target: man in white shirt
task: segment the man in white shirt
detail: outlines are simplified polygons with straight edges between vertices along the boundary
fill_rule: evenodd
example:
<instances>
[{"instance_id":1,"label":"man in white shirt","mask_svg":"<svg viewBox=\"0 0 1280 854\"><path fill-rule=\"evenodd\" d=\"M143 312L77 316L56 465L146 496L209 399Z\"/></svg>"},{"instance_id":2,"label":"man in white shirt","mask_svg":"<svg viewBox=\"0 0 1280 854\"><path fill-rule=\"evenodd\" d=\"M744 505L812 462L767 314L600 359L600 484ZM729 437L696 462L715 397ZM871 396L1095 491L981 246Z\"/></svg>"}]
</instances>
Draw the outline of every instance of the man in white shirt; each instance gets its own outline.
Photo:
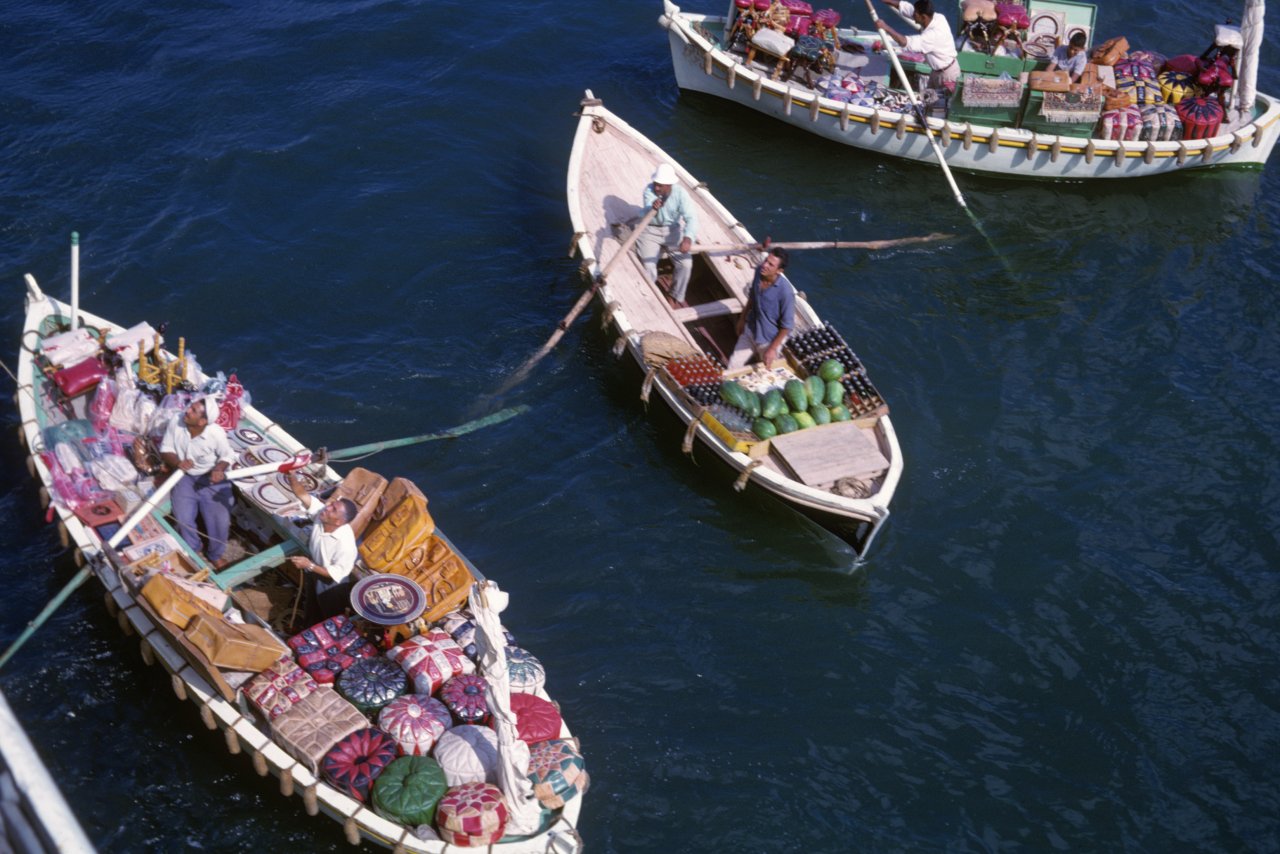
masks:
<instances>
[{"instance_id":1,"label":"man in white shirt","mask_svg":"<svg viewBox=\"0 0 1280 854\"><path fill-rule=\"evenodd\" d=\"M219 409L214 397L195 399L167 428L159 446L161 459L170 470L182 469L187 475L180 479L170 496L180 535L194 551L201 552L202 543L196 524L197 512L204 525L208 543L207 558L218 570L227 564L224 554L230 531L230 513L234 500L233 487L224 474L236 457L224 429L215 423Z\"/></svg>"},{"instance_id":2,"label":"man in white shirt","mask_svg":"<svg viewBox=\"0 0 1280 854\"><path fill-rule=\"evenodd\" d=\"M307 492L302 482L297 477L290 477L290 484L295 495L315 522L312 528L308 545L309 556L295 556L288 558L294 566L306 573L304 583L307 596L306 616L307 626L343 612L348 601L350 589L349 577L358 554L355 536L350 524L358 512L357 506L350 499L342 498L325 505Z\"/></svg>"},{"instance_id":3,"label":"man in white shirt","mask_svg":"<svg viewBox=\"0 0 1280 854\"><path fill-rule=\"evenodd\" d=\"M894 9L903 17L913 21L921 27L921 33L904 37L878 18L875 25L887 36L905 49L923 54L931 70L928 82L929 88L942 89L953 93L960 76L955 40L949 24L944 16L935 12L931 0L917 0L913 3L895 0L881 0L887 5Z\"/></svg>"}]
</instances>

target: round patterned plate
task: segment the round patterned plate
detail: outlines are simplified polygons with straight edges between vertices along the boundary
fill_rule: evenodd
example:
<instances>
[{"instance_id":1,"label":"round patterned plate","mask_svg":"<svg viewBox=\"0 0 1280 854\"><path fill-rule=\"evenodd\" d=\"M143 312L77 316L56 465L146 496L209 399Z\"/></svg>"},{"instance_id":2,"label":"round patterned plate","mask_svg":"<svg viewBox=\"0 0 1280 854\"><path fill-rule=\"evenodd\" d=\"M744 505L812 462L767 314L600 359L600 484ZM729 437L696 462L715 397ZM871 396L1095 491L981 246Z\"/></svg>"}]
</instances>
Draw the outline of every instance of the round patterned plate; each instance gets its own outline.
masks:
<instances>
[{"instance_id":1,"label":"round patterned plate","mask_svg":"<svg viewBox=\"0 0 1280 854\"><path fill-rule=\"evenodd\" d=\"M266 442L264 435L255 429L246 427L231 430L230 438L244 446L250 446L262 444Z\"/></svg>"},{"instance_id":2,"label":"round patterned plate","mask_svg":"<svg viewBox=\"0 0 1280 854\"><path fill-rule=\"evenodd\" d=\"M271 512L283 515L283 511L291 507L297 507L298 503L296 498L292 492L283 489L273 479L256 485L250 490L250 494L254 501L264 508Z\"/></svg>"},{"instance_id":3,"label":"round patterned plate","mask_svg":"<svg viewBox=\"0 0 1280 854\"><path fill-rule=\"evenodd\" d=\"M320 481L315 477L303 471L295 471L290 473L297 478L303 485L308 492L314 492L320 490ZM275 480L284 491L292 492L289 479L289 474L280 473L275 475Z\"/></svg>"},{"instance_id":4,"label":"round patterned plate","mask_svg":"<svg viewBox=\"0 0 1280 854\"><path fill-rule=\"evenodd\" d=\"M350 599L352 606L361 617L373 623L386 626L403 624L417 618L425 610L426 600L423 590L416 582L401 576L389 574L373 574L358 581L351 590Z\"/></svg>"}]
</instances>

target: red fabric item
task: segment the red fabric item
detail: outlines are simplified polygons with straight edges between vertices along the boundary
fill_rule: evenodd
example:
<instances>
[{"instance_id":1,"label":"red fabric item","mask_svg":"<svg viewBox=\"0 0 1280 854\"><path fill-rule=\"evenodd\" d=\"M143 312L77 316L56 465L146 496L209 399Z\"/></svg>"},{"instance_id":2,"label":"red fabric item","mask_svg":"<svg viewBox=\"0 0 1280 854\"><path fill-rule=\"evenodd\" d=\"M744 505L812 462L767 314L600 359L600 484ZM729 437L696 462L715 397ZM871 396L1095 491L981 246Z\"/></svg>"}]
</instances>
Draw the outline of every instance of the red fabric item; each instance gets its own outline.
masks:
<instances>
[{"instance_id":1,"label":"red fabric item","mask_svg":"<svg viewBox=\"0 0 1280 854\"><path fill-rule=\"evenodd\" d=\"M75 397L97 386L98 382L107 375L107 369L97 357L90 357L72 366L56 371L53 375L53 380L63 394L68 398Z\"/></svg>"},{"instance_id":2,"label":"red fabric item","mask_svg":"<svg viewBox=\"0 0 1280 854\"><path fill-rule=\"evenodd\" d=\"M533 694L511 694L510 701L511 708L517 719L517 734L520 739L531 745L543 741L559 737L562 726L562 720L559 712L551 702Z\"/></svg>"}]
</instances>

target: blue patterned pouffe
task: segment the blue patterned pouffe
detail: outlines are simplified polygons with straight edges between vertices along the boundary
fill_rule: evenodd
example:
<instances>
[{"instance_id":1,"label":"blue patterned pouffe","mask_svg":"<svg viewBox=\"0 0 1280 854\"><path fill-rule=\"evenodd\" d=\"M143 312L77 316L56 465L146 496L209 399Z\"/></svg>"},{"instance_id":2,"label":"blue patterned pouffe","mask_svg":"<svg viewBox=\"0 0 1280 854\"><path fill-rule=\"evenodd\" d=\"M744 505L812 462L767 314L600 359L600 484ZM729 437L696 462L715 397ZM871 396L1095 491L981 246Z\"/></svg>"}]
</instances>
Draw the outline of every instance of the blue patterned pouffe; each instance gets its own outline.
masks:
<instances>
[{"instance_id":1,"label":"blue patterned pouffe","mask_svg":"<svg viewBox=\"0 0 1280 854\"><path fill-rule=\"evenodd\" d=\"M336 686L339 692L363 712L378 710L397 697L407 692L408 684L407 676L398 665L384 658L371 658L357 661L339 675Z\"/></svg>"}]
</instances>

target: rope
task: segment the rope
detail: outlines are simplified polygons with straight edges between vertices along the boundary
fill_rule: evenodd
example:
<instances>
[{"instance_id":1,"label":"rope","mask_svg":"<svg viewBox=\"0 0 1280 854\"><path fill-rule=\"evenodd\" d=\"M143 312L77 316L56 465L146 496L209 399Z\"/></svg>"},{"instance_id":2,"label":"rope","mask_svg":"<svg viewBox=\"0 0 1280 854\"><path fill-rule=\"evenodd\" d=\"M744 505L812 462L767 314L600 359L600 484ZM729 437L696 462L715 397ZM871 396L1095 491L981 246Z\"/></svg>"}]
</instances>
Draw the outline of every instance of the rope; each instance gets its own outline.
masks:
<instances>
[{"instance_id":1,"label":"rope","mask_svg":"<svg viewBox=\"0 0 1280 854\"><path fill-rule=\"evenodd\" d=\"M700 422L695 418L689 424L684 436L682 444L682 451L687 455L692 456L693 450L693 443L696 432Z\"/></svg>"},{"instance_id":2,"label":"rope","mask_svg":"<svg viewBox=\"0 0 1280 854\"><path fill-rule=\"evenodd\" d=\"M763 464L763 460L757 460L750 461L735 481L733 487L735 491L740 492L744 490L746 486L752 471Z\"/></svg>"},{"instance_id":3,"label":"rope","mask_svg":"<svg viewBox=\"0 0 1280 854\"><path fill-rule=\"evenodd\" d=\"M640 398L643 403L648 404L653 384L656 378L658 367L650 367L646 373L641 387Z\"/></svg>"}]
</instances>

